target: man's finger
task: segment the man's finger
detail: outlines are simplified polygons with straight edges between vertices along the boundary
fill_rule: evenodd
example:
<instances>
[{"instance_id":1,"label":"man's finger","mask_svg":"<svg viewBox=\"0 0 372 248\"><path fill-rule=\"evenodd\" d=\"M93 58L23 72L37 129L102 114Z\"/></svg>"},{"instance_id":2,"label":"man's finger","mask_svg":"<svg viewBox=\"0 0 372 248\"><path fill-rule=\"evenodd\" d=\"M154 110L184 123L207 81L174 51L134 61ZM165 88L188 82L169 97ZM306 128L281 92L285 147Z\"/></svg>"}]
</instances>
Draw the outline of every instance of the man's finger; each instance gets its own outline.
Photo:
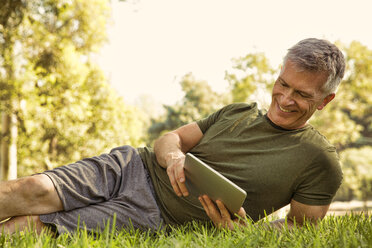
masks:
<instances>
[{"instance_id":1,"label":"man's finger","mask_svg":"<svg viewBox=\"0 0 372 248\"><path fill-rule=\"evenodd\" d=\"M236 215L236 217L233 221L239 225L242 226L247 226L246 214L244 208L241 208Z\"/></svg>"},{"instance_id":2,"label":"man's finger","mask_svg":"<svg viewBox=\"0 0 372 248\"><path fill-rule=\"evenodd\" d=\"M219 209L221 215L224 220L231 220L231 217L229 212L225 206L222 202L223 201L217 200L216 203Z\"/></svg>"},{"instance_id":3,"label":"man's finger","mask_svg":"<svg viewBox=\"0 0 372 248\"><path fill-rule=\"evenodd\" d=\"M180 190L183 196L188 196L189 194L189 193L185 184L185 180L184 169L183 165L179 164L178 164L175 169L176 176L178 187Z\"/></svg>"},{"instance_id":4,"label":"man's finger","mask_svg":"<svg viewBox=\"0 0 372 248\"><path fill-rule=\"evenodd\" d=\"M175 168L175 172L177 180L177 182L184 183L185 181L184 168L182 164L179 163L174 166Z\"/></svg>"},{"instance_id":5,"label":"man's finger","mask_svg":"<svg viewBox=\"0 0 372 248\"><path fill-rule=\"evenodd\" d=\"M219 221L221 218L220 212L218 210L216 206L212 200L206 195L202 195L203 199L206 204L207 207L210 214L210 218L215 221Z\"/></svg>"},{"instance_id":6,"label":"man's finger","mask_svg":"<svg viewBox=\"0 0 372 248\"><path fill-rule=\"evenodd\" d=\"M215 226L219 228L221 224L221 216L215 205L212 201L207 195L204 195L199 197L202 204L208 216Z\"/></svg>"},{"instance_id":7,"label":"man's finger","mask_svg":"<svg viewBox=\"0 0 372 248\"><path fill-rule=\"evenodd\" d=\"M244 208L242 207L241 207L238 212L237 215L238 213L239 217L244 218L246 217L246 213Z\"/></svg>"},{"instance_id":8,"label":"man's finger","mask_svg":"<svg viewBox=\"0 0 372 248\"><path fill-rule=\"evenodd\" d=\"M186 183L178 183L178 186L183 196L185 196L185 197L189 195L189 193L185 184Z\"/></svg>"},{"instance_id":9,"label":"man's finger","mask_svg":"<svg viewBox=\"0 0 372 248\"><path fill-rule=\"evenodd\" d=\"M200 197L198 198L200 202L201 203L203 208L208 216L209 216L209 209L202 196L198 196Z\"/></svg>"},{"instance_id":10,"label":"man's finger","mask_svg":"<svg viewBox=\"0 0 372 248\"><path fill-rule=\"evenodd\" d=\"M167 168L167 173L171 184L173 189L178 196L182 196L181 190L179 188L176 178L174 170L170 167Z\"/></svg>"},{"instance_id":11,"label":"man's finger","mask_svg":"<svg viewBox=\"0 0 372 248\"><path fill-rule=\"evenodd\" d=\"M231 217L230 213L226 207L222 202L222 201L217 200L216 202L219 209L221 213L222 219L221 223L224 228L227 228L231 230L234 230L234 222L237 222L234 220L238 220L239 219L232 220Z\"/></svg>"}]
</instances>

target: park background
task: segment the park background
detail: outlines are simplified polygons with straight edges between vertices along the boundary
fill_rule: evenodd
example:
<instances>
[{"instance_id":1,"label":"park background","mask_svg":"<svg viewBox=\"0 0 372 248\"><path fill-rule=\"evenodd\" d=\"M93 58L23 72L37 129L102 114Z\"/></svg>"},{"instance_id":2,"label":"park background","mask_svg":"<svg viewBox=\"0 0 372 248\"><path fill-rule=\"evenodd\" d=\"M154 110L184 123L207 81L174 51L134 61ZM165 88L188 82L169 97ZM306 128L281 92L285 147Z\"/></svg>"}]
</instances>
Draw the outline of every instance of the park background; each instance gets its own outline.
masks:
<instances>
[{"instance_id":1,"label":"park background","mask_svg":"<svg viewBox=\"0 0 372 248\"><path fill-rule=\"evenodd\" d=\"M336 196L337 206L343 202L362 202L361 208L368 208L367 202L372 198L372 36L369 31L372 18L368 12L372 5L364 0L348 1L222 1L140 0L134 1L78 0L48 0L44 1L0 0L0 106L1 116L0 171L1 181L28 175L108 151L113 147L126 144L137 147L153 144L154 139L163 133L195 120L202 118L228 103L256 101L264 108L270 103L270 90L278 74L282 57L288 48L300 40L309 37L325 38L336 43L344 52L347 62L347 73L334 101L311 119L311 124L320 130L338 149L344 173L344 181Z\"/></svg>"}]
</instances>

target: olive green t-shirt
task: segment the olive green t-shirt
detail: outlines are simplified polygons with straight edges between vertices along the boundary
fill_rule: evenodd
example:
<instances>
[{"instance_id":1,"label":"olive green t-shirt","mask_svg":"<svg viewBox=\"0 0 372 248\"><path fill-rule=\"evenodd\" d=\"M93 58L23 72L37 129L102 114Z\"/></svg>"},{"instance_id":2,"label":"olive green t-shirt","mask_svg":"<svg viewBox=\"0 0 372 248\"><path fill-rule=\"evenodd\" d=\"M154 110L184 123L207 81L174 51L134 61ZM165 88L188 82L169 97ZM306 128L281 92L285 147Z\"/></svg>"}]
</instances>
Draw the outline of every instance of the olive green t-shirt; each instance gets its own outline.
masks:
<instances>
[{"instance_id":1,"label":"olive green t-shirt","mask_svg":"<svg viewBox=\"0 0 372 248\"><path fill-rule=\"evenodd\" d=\"M203 133L202 139L190 152L245 190L248 194L243 206L248 216L255 221L290 203L291 198L303 204L314 205L326 205L331 203L332 199L341 183L342 174L335 148L317 131L310 124L298 130L285 130L272 123L263 112L258 109L256 104L244 104L246 103L228 105L204 119L197 121L198 125ZM173 224L181 224L195 219L204 220L209 220L197 198L192 196L184 197L178 197L174 192L169 181L166 170L157 163L155 155L151 148L139 148L140 155L147 167L153 183L159 206L166 223Z\"/></svg>"}]
</instances>

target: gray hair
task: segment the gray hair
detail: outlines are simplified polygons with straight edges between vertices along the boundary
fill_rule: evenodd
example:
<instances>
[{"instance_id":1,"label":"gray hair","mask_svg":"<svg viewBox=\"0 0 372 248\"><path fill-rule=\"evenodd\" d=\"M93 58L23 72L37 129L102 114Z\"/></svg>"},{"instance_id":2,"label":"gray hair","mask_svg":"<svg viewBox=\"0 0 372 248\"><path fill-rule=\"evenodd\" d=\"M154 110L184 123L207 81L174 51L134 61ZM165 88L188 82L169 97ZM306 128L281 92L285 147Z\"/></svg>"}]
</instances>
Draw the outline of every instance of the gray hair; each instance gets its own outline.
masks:
<instances>
[{"instance_id":1,"label":"gray hair","mask_svg":"<svg viewBox=\"0 0 372 248\"><path fill-rule=\"evenodd\" d=\"M333 44L328 41L314 38L309 38L301 41L289 49L287 54L284 58L283 63L284 66L289 59L293 63L298 67L309 71L320 72L324 72L328 73L328 77L326 83L323 85L322 90L325 94L335 93L344 75L345 69L345 60L343 55L341 51Z\"/></svg>"}]
</instances>

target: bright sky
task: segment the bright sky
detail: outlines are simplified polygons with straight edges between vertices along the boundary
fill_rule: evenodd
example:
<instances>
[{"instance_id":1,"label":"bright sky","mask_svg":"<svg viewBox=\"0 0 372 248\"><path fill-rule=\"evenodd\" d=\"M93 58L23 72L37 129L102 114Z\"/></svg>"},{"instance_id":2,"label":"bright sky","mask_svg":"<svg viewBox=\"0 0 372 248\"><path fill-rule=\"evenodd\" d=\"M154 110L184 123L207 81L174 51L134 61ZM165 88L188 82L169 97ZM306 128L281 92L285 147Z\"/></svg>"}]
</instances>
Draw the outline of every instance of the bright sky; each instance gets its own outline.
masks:
<instances>
[{"instance_id":1,"label":"bright sky","mask_svg":"<svg viewBox=\"0 0 372 248\"><path fill-rule=\"evenodd\" d=\"M140 95L146 95L159 103L172 104L182 97L179 82L184 75L191 72L200 80L206 80L216 92L224 90L229 85L224 79L225 71L232 68L231 59L253 52L264 52L275 67L279 64L287 49L302 39L310 37L325 38L333 42L339 39L346 44L356 39L372 49L372 14L372 1L368 0L254 0L128 0L124 2L112 0L113 14L113 23L109 30L109 42L103 49L99 60L111 83L127 103L134 103Z\"/></svg>"}]
</instances>

